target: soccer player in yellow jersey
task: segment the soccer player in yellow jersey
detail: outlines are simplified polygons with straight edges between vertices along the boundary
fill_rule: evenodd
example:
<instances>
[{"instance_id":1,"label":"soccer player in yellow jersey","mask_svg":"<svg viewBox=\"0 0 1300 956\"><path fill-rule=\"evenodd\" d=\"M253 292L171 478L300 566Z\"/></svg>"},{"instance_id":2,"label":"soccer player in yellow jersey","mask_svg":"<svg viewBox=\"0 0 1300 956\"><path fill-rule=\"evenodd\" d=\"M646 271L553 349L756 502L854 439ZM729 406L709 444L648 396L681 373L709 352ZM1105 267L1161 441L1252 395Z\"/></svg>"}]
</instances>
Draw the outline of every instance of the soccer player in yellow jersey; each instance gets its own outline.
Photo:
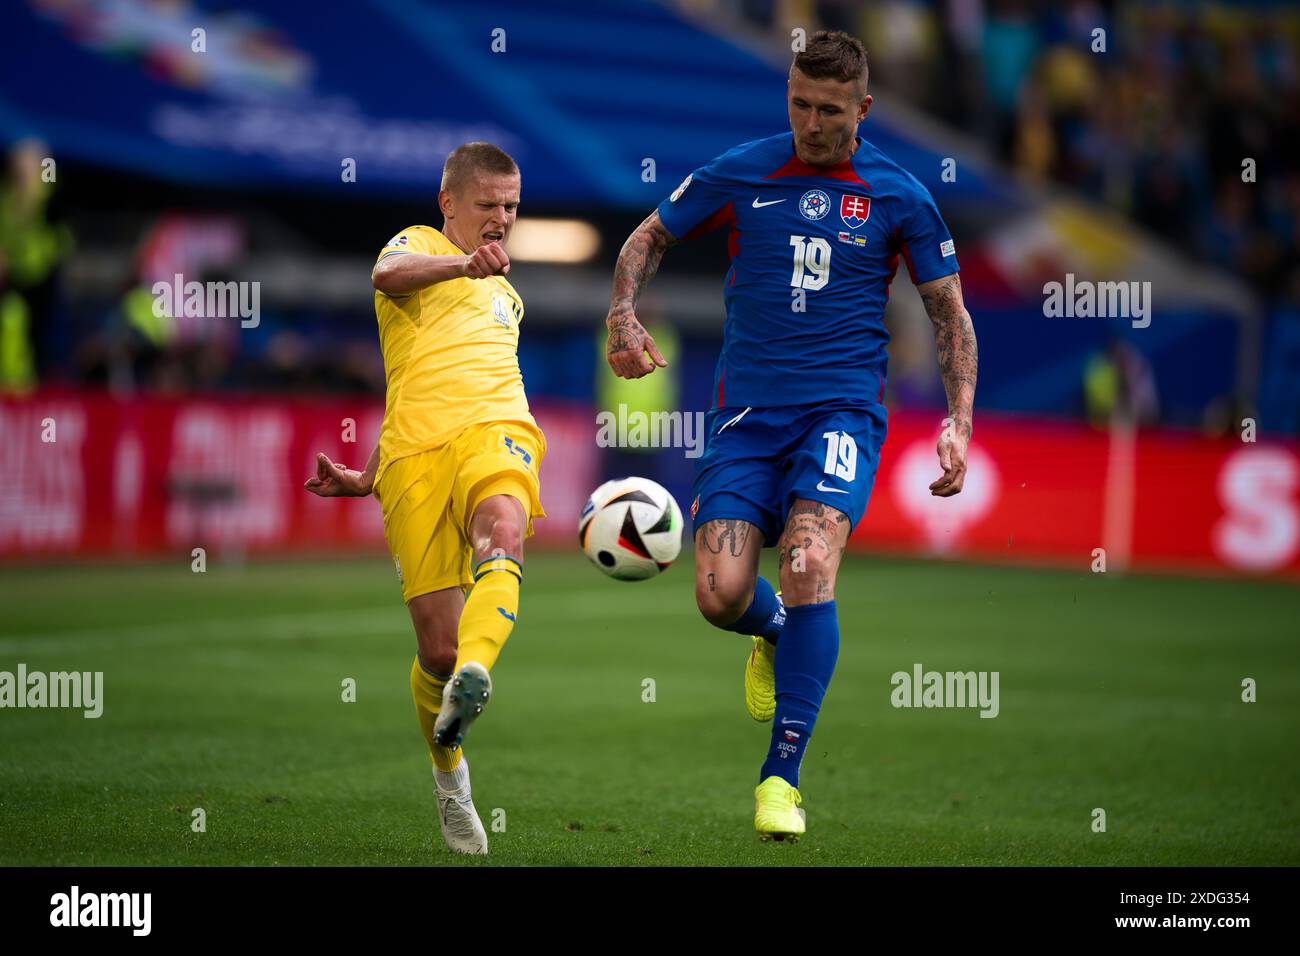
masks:
<instances>
[{"instance_id":1,"label":"soccer player in yellow jersey","mask_svg":"<svg viewBox=\"0 0 1300 956\"><path fill-rule=\"evenodd\" d=\"M515 623L523 570L523 542L543 513L537 472L546 451L545 438L530 414L516 354L523 303L506 278L510 262L504 249L515 221L520 194L520 170L504 150L478 141L457 147L446 159L438 201L444 220L442 231L416 224L395 235L381 250L371 276L387 382L386 407L379 442L363 472L344 467L319 454L317 475L306 482L307 490L323 496L375 494L381 504L386 537L417 636L418 653L411 669L411 687L419 722L433 761L440 826L448 845L456 852L487 853L487 836L472 803L468 767L459 744L492 695L489 673Z\"/></svg>"}]
</instances>

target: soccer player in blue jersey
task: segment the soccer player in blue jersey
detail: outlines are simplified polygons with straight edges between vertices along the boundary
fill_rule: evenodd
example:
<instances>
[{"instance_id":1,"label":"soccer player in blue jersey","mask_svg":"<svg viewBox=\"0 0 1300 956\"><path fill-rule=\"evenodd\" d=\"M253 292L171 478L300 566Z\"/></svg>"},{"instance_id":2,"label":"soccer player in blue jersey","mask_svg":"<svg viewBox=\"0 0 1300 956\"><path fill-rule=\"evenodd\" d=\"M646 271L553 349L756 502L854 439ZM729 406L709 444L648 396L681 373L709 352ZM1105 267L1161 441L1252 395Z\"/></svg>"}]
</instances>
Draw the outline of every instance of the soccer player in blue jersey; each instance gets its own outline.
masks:
<instances>
[{"instance_id":1,"label":"soccer player in blue jersey","mask_svg":"<svg viewBox=\"0 0 1300 956\"><path fill-rule=\"evenodd\" d=\"M790 131L737 146L692 173L628 238L617 261L608 324L607 359L615 375L637 379L667 364L635 314L636 303L670 245L727 225L731 266L725 278L726 317L703 453L697 461L693 504L697 604L708 622L753 638L744 679L747 709L757 721L776 720L755 793L755 827L762 839L796 839L806 831L798 773L835 666L840 641L834 583L846 540L866 509L885 435L886 329L882 318L891 280L903 259L932 322L949 411L937 448L942 473L929 487L934 496L952 496L963 487L976 381L977 351L972 321L964 306L953 241L925 187L856 132L871 107L865 49L846 33L821 31L795 57L787 80ZM780 593L758 573L761 548L777 545Z\"/></svg>"}]
</instances>

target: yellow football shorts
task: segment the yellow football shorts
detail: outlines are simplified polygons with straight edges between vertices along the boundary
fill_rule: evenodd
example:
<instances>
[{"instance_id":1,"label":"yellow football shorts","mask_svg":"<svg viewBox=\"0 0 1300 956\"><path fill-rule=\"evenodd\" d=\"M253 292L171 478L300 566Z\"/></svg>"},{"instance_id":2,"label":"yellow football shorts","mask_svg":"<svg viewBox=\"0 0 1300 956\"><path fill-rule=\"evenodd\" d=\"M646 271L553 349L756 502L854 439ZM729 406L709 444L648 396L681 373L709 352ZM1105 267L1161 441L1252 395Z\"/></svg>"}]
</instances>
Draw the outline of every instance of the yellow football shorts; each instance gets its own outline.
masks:
<instances>
[{"instance_id":1,"label":"yellow football shorts","mask_svg":"<svg viewBox=\"0 0 1300 956\"><path fill-rule=\"evenodd\" d=\"M533 519L546 517L540 499L539 468L546 449L545 437L536 426L522 422L494 422L469 425L445 445L389 462L373 492L381 503L385 535L406 601L425 593L458 586L467 590L472 583L472 550L468 537L470 521L478 505L490 495L511 494L522 503L527 520L525 538L533 533Z\"/></svg>"}]
</instances>

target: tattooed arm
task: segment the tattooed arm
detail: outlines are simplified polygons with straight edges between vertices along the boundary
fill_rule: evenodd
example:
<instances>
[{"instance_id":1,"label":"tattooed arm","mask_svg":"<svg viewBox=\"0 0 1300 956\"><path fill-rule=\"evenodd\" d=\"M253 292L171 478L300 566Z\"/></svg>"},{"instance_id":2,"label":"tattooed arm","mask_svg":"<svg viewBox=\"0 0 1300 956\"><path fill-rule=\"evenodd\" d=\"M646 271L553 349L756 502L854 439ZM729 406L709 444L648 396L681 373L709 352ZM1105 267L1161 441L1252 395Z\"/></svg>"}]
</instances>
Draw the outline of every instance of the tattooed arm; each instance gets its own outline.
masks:
<instances>
[{"instance_id":1,"label":"tattooed arm","mask_svg":"<svg viewBox=\"0 0 1300 956\"><path fill-rule=\"evenodd\" d=\"M656 273L665 250L678 241L666 230L656 211L651 213L629 237L622 248L615 268L611 305L605 321L608 329L607 359L613 372L621 378L637 379L653 371L655 367L666 367L666 362L635 314L636 301ZM654 362L646 358L647 351Z\"/></svg>"},{"instance_id":2,"label":"tattooed arm","mask_svg":"<svg viewBox=\"0 0 1300 956\"><path fill-rule=\"evenodd\" d=\"M938 362L947 398L949 417L939 441L938 452L944 474L929 486L933 495L946 497L959 493L964 483L967 447L972 431L973 405L977 377L978 355L976 339L971 318L964 305L959 274L955 273L917 286L934 329Z\"/></svg>"}]
</instances>

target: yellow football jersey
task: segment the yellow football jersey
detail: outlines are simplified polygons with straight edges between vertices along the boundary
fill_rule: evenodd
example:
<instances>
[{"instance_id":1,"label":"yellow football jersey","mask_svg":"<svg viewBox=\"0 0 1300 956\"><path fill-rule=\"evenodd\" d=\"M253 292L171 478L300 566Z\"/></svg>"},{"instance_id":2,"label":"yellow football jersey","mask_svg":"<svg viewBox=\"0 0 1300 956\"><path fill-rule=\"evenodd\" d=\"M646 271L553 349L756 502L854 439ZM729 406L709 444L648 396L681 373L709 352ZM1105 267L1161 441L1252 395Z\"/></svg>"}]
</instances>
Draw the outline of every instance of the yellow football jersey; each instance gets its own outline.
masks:
<instances>
[{"instance_id":1,"label":"yellow football jersey","mask_svg":"<svg viewBox=\"0 0 1300 956\"><path fill-rule=\"evenodd\" d=\"M522 300L504 276L492 276L485 279L458 278L441 282L401 297L375 292L375 307L387 382L386 408L380 438L380 459L375 481L391 461L440 446L469 425L482 422L524 421L536 425L529 410L517 357L519 325L523 315ZM396 235L381 250L379 258L396 253L451 255L466 254L438 230L417 224Z\"/></svg>"}]
</instances>

